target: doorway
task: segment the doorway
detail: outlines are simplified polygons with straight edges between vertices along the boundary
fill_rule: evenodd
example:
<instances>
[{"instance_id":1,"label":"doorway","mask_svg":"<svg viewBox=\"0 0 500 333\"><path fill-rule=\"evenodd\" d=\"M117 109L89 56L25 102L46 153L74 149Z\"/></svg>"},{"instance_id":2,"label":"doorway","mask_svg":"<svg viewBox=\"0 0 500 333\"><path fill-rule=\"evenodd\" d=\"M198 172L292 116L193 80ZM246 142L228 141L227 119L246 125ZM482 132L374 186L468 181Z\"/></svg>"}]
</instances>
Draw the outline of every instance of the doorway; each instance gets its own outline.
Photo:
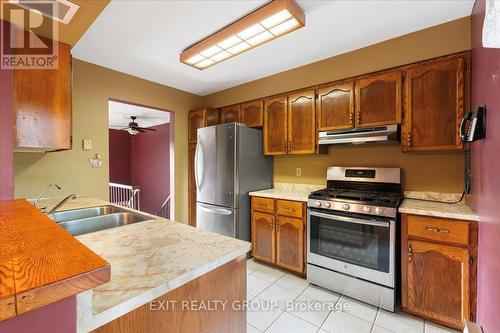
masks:
<instances>
[{"instance_id":1,"label":"doorway","mask_svg":"<svg viewBox=\"0 0 500 333\"><path fill-rule=\"evenodd\" d=\"M108 102L109 122L109 184L110 202L170 219L174 219L174 112L118 100L110 99Z\"/></svg>"}]
</instances>

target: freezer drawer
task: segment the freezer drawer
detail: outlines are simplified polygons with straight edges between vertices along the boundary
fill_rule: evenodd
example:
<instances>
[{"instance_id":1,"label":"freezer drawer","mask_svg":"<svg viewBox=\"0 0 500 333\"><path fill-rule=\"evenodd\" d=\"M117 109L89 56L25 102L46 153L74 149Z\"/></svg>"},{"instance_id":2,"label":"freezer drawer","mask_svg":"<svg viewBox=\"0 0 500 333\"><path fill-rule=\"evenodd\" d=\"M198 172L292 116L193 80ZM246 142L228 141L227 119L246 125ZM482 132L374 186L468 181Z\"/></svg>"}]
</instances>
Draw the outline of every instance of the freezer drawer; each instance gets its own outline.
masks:
<instances>
[{"instance_id":1,"label":"freezer drawer","mask_svg":"<svg viewBox=\"0 0 500 333\"><path fill-rule=\"evenodd\" d=\"M206 204L198 202L197 201L196 214L197 227L200 229L214 232L223 235L236 238L240 235L237 235L238 215L238 209Z\"/></svg>"}]
</instances>

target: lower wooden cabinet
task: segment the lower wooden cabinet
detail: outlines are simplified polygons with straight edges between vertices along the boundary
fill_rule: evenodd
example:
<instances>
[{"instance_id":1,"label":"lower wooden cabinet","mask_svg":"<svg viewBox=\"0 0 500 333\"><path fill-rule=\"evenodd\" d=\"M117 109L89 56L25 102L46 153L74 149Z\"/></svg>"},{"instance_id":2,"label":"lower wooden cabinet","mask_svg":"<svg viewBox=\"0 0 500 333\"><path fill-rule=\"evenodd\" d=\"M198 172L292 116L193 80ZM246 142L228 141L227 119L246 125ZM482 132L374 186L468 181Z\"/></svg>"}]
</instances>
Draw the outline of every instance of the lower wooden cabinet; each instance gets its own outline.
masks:
<instances>
[{"instance_id":1,"label":"lower wooden cabinet","mask_svg":"<svg viewBox=\"0 0 500 333\"><path fill-rule=\"evenodd\" d=\"M290 271L304 275L305 273L305 243L306 239L305 226L305 204L301 202L256 197L252 197L252 254L255 259L275 265Z\"/></svg>"},{"instance_id":2,"label":"lower wooden cabinet","mask_svg":"<svg viewBox=\"0 0 500 333\"><path fill-rule=\"evenodd\" d=\"M403 310L418 316L458 329L463 329L465 320L475 320L476 284L477 222L454 220L403 214L402 219L402 302ZM463 239L468 240L464 245Z\"/></svg>"}]
</instances>

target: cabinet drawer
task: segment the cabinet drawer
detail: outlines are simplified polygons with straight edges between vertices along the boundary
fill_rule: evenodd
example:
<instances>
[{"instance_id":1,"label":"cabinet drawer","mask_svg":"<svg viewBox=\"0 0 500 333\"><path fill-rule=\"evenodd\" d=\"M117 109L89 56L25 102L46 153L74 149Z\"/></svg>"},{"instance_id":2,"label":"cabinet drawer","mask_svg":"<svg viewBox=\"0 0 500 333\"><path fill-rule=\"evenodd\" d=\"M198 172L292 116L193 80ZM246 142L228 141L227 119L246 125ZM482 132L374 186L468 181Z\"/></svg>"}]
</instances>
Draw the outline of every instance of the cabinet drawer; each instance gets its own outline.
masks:
<instances>
[{"instance_id":1,"label":"cabinet drawer","mask_svg":"<svg viewBox=\"0 0 500 333\"><path fill-rule=\"evenodd\" d=\"M472 222L458 220L444 219L431 217L411 215L407 215L407 231L409 237L416 237L441 242L451 243L465 245L469 245L469 223Z\"/></svg>"},{"instance_id":2,"label":"cabinet drawer","mask_svg":"<svg viewBox=\"0 0 500 333\"><path fill-rule=\"evenodd\" d=\"M266 212L274 213L274 199L258 197L252 197L252 209L254 210Z\"/></svg>"},{"instance_id":3,"label":"cabinet drawer","mask_svg":"<svg viewBox=\"0 0 500 333\"><path fill-rule=\"evenodd\" d=\"M280 215L301 218L303 217L303 203L301 202L291 201L281 200L277 200L276 207L277 213Z\"/></svg>"}]
</instances>

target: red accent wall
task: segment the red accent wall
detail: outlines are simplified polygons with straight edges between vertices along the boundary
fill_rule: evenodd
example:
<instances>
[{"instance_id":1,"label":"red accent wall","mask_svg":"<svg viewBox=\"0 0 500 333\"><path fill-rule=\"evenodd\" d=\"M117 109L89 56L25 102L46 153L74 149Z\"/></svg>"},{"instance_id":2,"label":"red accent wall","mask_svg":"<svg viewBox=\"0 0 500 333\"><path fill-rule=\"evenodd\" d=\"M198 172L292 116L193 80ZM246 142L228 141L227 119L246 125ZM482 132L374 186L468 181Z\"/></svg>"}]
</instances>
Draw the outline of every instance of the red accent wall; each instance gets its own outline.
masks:
<instances>
[{"instance_id":1,"label":"red accent wall","mask_svg":"<svg viewBox=\"0 0 500 333\"><path fill-rule=\"evenodd\" d=\"M13 182L13 154L12 150L13 138L13 133L12 129L13 123L13 94L12 71L10 70L0 69L0 200L13 198L14 187ZM0 24L4 25L8 25L8 23L0 20ZM9 27L3 27L6 29Z\"/></svg>"},{"instance_id":2,"label":"red accent wall","mask_svg":"<svg viewBox=\"0 0 500 333\"><path fill-rule=\"evenodd\" d=\"M138 186L141 190L140 198L141 210L149 213L156 214L164 201L170 193L170 124L164 124L153 127L157 132L150 131L132 136L125 131L109 130L110 172L110 182L114 182L124 184Z\"/></svg>"},{"instance_id":3,"label":"red accent wall","mask_svg":"<svg viewBox=\"0 0 500 333\"><path fill-rule=\"evenodd\" d=\"M131 136L128 132L124 131L109 129L109 143L110 173L109 177L111 182L123 184L131 184L132 180L131 175Z\"/></svg>"},{"instance_id":4,"label":"red accent wall","mask_svg":"<svg viewBox=\"0 0 500 333\"><path fill-rule=\"evenodd\" d=\"M11 319L0 322L0 333L43 333L47 332L54 333L76 333L76 295L63 300L29 312Z\"/></svg>"},{"instance_id":5,"label":"red accent wall","mask_svg":"<svg viewBox=\"0 0 500 333\"><path fill-rule=\"evenodd\" d=\"M500 332L500 321L498 317L498 311L500 307L500 289L498 285L500 278L500 214L498 207L500 200L500 178L498 174L500 166L500 49L488 49L482 47L482 29L485 11L485 2L481 0L476 0L472 15L472 107L487 105L487 138L482 141L473 143L472 150L473 167L472 191L469 203L479 215L478 280L478 323L482 325L485 333L495 333Z\"/></svg>"}]
</instances>

